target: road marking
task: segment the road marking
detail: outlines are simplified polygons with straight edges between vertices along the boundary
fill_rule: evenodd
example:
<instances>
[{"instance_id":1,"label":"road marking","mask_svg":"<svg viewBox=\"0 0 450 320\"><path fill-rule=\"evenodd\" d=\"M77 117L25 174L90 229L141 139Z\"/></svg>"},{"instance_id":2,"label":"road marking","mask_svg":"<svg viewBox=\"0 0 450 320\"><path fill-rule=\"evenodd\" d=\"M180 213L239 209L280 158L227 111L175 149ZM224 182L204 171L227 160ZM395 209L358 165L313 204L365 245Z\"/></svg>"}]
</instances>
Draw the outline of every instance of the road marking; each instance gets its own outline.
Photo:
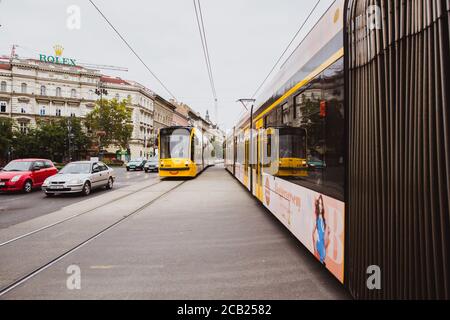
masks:
<instances>
[{"instance_id":1,"label":"road marking","mask_svg":"<svg viewBox=\"0 0 450 320\"><path fill-rule=\"evenodd\" d=\"M90 269L96 269L105 270L114 268L116 266L110 265L106 265L104 266L101 265L97 266L90 266Z\"/></svg>"}]
</instances>

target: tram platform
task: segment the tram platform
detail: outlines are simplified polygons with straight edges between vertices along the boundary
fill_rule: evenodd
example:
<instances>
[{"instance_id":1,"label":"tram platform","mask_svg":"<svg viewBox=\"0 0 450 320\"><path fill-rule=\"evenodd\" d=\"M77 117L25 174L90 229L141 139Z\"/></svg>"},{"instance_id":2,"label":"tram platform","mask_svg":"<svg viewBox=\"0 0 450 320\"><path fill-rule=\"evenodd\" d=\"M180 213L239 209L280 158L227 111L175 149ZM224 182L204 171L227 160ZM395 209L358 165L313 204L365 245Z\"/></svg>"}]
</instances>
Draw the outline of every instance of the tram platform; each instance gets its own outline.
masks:
<instances>
[{"instance_id":1,"label":"tram platform","mask_svg":"<svg viewBox=\"0 0 450 320\"><path fill-rule=\"evenodd\" d=\"M248 193L220 164L208 169L195 179L186 181L150 204L140 212L102 234L70 254L62 258L3 297L9 299L233 299L350 299L349 295L339 282L286 230L284 226ZM81 285L76 291L66 287L67 269L69 265L77 265L81 271Z\"/></svg>"}]
</instances>

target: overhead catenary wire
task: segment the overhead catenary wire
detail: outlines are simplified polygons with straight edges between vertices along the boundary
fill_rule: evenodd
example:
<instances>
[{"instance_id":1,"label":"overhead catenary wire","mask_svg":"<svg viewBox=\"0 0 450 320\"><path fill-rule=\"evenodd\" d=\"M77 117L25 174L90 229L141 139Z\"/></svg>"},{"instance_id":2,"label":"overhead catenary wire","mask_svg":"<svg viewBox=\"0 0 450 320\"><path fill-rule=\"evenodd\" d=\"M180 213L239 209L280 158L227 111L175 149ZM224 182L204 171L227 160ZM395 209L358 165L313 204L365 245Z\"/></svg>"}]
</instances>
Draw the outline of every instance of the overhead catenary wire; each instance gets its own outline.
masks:
<instances>
[{"instance_id":1,"label":"overhead catenary wire","mask_svg":"<svg viewBox=\"0 0 450 320\"><path fill-rule=\"evenodd\" d=\"M204 22L203 15L201 8L200 0L193 0L198 29L200 35L203 53L204 57L211 88L216 110L216 118L217 116L217 101L218 103L217 93L214 80L209 51Z\"/></svg>"},{"instance_id":2,"label":"overhead catenary wire","mask_svg":"<svg viewBox=\"0 0 450 320\"><path fill-rule=\"evenodd\" d=\"M117 29L103 13L92 0L89 0L89 1L105 20L115 32L119 37L131 51L138 59L144 66L149 72L158 82L166 91L173 99L177 100L175 96L160 79L149 67L145 62L122 35Z\"/></svg>"},{"instance_id":3,"label":"overhead catenary wire","mask_svg":"<svg viewBox=\"0 0 450 320\"><path fill-rule=\"evenodd\" d=\"M306 24L322 0L318 0L311 10L310 11L306 18L303 22L290 41L284 50L271 69L264 79L260 84L252 96L252 99L256 97L256 96L269 78L286 53L289 49L292 44L303 29Z\"/></svg>"}]
</instances>

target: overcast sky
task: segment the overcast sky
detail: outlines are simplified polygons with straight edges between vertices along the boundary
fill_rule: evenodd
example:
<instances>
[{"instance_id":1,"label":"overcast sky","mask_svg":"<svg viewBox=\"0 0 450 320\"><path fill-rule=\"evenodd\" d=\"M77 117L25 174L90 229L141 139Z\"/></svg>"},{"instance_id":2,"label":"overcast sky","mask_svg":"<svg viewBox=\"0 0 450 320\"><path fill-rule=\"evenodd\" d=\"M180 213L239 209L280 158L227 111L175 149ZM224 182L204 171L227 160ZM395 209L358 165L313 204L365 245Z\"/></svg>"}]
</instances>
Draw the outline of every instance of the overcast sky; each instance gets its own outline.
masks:
<instances>
[{"instance_id":1,"label":"overcast sky","mask_svg":"<svg viewBox=\"0 0 450 320\"><path fill-rule=\"evenodd\" d=\"M219 123L223 129L232 128L242 111L242 107L234 101L240 98L250 98L300 26L316 2L309 0L201 0L203 14L216 89L219 100ZM88 0L0 0L0 55L9 54L12 44L19 44L18 54L23 57L38 57L38 53L53 54L53 45L60 44L65 48L63 56L74 58L80 62L127 67L129 72L102 71L106 74L140 82L165 98L171 98L110 28ZM98 6L176 97L204 115L208 109L214 121L214 105L206 69L192 0L94 0ZM67 7L76 4L81 10L81 29L70 30L67 26ZM293 49L334 0L322 0L315 13L293 45Z\"/></svg>"}]
</instances>

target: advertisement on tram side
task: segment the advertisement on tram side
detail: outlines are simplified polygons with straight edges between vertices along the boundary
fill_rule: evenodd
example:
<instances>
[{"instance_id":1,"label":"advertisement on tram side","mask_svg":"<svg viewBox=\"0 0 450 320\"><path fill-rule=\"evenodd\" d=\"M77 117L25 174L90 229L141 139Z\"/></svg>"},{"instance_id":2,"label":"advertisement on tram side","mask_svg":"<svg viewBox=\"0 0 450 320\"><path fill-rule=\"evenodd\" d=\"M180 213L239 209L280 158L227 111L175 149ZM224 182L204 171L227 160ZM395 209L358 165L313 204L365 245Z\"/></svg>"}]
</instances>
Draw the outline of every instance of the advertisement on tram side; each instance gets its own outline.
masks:
<instances>
[{"instance_id":1,"label":"advertisement on tram side","mask_svg":"<svg viewBox=\"0 0 450 320\"><path fill-rule=\"evenodd\" d=\"M263 173L263 203L302 243L342 284L344 280L344 245L345 203L282 179L269 175Z\"/></svg>"}]
</instances>

